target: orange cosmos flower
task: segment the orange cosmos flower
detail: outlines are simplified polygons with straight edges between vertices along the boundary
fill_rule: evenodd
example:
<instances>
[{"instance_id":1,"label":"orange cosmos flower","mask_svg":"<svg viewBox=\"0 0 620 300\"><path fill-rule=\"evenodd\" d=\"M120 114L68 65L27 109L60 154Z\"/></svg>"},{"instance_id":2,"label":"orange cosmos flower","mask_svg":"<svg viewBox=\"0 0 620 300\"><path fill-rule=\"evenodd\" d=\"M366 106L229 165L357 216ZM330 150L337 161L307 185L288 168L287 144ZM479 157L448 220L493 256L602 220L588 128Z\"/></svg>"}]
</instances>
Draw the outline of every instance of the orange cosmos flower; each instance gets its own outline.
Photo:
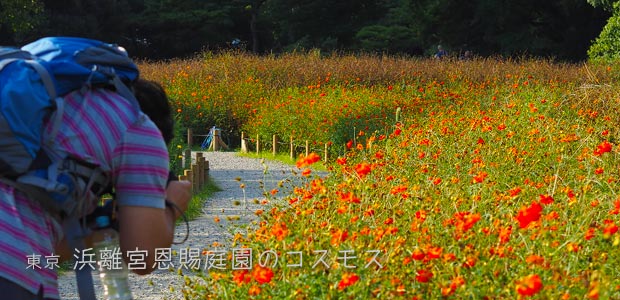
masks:
<instances>
[{"instance_id":1,"label":"orange cosmos flower","mask_svg":"<svg viewBox=\"0 0 620 300\"><path fill-rule=\"evenodd\" d=\"M523 296L531 296L537 293L541 290L543 286L541 278L537 274L533 274L524 277L517 282L516 289L519 294Z\"/></svg>"},{"instance_id":2,"label":"orange cosmos flower","mask_svg":"<svg viewBox=\"0 0 620 300\"><path fill-rule=\"evenodd\" d=\"M393 187L390 192L390 194L395 195L406 191L407 190L407 186L403 185L398 185L400 186Z\"/></svg>"},{"instance_id":3,"label":"orange cosmos flower","mask_svg":"<svg viewBox=\"0 0 620 300\"><path fill-rule=\"evenodd\" d=\"M338 284L338 289L341 290L342 290L351 285L352 285L359 280L359 276L354 273L345 273L344 275L343 273L341 280Z\"/></svg>"},{"instance_id":4,"label":"orange cosmos flower","mask_svg":"<svg viewBox=\"0 0 620 300\"><path fill-rule=\"evenodd\" d=\"M269 268L267 267L263 267L259 265L255 265L252 272L252 277L260 284L270 283L274 275L273 271Z\"/></svg>"},{"instance_id":5,"label":"orange cosmos flower","mask_svg":"<svg viewBox=\"0 0 620 300\"><path fill-rule=\"evenodd\" d=\"M233 281L239 285L239 286L245 283L249 283L251 279L251 277L248 270L237 270L233 272Z\"/></svg>"},{"instance_id":6,"label":"orange cosmos flower","mask_svg":"<svg viewBox=\"0 0 620 300\"><path fill-rule=\"evenodd\" d=\"M614 209L609 212L611 214L619 214L620 212L620 200L615 200L614 203Z\"/></svg>"},{"instance_id":7,"label":"orange cosmos flower","mask_svg":"<svg viewBox=\"0 0 620 300\"><path fill-rule=\"evenodd\" d=\"M482 171L483 172L479 172L473 179L473 183L482 183L484 180L488 175L487 173Z\"/></svg>"},{"instance_id":8,"label":"orange cosmos flower","mask_svg":"<svg viewBox=\"0 0 620 300\"><path fill-rule=\"evenodd\" d=\"M590 240L591 239L595 236L596 232L596 229L592 227L590 227L586 232L585 236L584 236L586 240Z\"/></svg>"},{"instance_id":9,"label":"orange cosmos flower","mask_svg":"<svg viewBox=\"0 0 620 300\"><path fill-rule=\"evenodd\" d=\"M252 296L254 296L259 295L261 291L260 287L256 285L252 285L248 291L248 294Z\"/></svg>"},{"instance_id":10,"label":"orange cosmos flower","mask_svg":"<svg viewBox=\"0 0 620 300\"><path fill-rule=\"evenodd\" d=\"M470 212L458 212L454 214L455 224L456 227L459 231L464 232L468 231L469 229L473 227L473 225L479 221L481 217L479 213L473 214Z\"/></svg>"},{"instance_id":11,"label":"orange cosmos flower","mask_svg":"<svg viewBox=\"0 0 620 300\"><path fill-rule=\"evenodd\" d=\"M360 203L360 198L356 197L352 192L349 192L343 193L339 191L336 192L336 193L340 198L340 200L350 203Z\"/></svg>"},{"instance_id":12,"label":"orange cosmos flower","mask_svg":"<svg viewBox=\"0 0 620 300\"><path fill-rule=\"evenodd\" d=\"M278 241L282 241L288 234L288 230L285 223L277 223L272 227L271 232L276 238Z\"/></svg>"},{"instance_id":13,"label":"orange cosmos flower","mask_svg":"<svg viewBox=\"0 0 620 300\"><path fill-rule=\"evenodd\" d=\"M319 161L320 160L320 156L318 154L314 153L310 153L309 155L301 158L296 162L296 166L300 169L313 164Z\"/></svg>"},{"instance_id":14,"label":"orange cosmos flower","mask_svg":"<svg viewBox=\"0 0 620 300\"><path fill-rule=\"evenodd\" d=\"M342 242L346 240L348 236L348 232L349 231L345 230L338 229L332 233L331 244L334 245L338 245Z\"/></svg>"},{"instance_id":15,"label":"orange cosmos flower","mask_svg":"<svg viewBox=\"0 0 620 300\"><path fill-rule=\"evenodd\" d=\"M503 227L499 229L499 234L500 244L504 244L508 242L510 239L510 238L512 231L512 226L506 226L508 227Z\"/></svg>"}]
</instances>

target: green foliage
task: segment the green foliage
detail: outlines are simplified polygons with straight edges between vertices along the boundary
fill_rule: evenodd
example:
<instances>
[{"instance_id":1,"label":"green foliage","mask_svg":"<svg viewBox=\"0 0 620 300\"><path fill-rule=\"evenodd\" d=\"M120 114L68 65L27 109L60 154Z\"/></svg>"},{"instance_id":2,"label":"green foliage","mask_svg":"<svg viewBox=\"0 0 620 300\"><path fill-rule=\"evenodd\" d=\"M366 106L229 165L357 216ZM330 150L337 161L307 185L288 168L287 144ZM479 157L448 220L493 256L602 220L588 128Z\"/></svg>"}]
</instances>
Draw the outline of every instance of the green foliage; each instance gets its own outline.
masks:
<instances>
[{"instance_id":1,"label":"green foliage","mask_svg":"<svg viewBox=\"0 0 620 300\"><path fill-rule=\"evenodd\" d=\"M600 7L608 11L613 11L614 4L618 2L617 1L611 0L587 0L588 3L595 7Z\"/></svg>"},{"instance_id":2,"label":"green foliage","mask_svg":"<svg viewBox=\"0 0 620 300\"><path fill-rule=\"evenodd\" d=\"M407 52L412 48L416 48L421 46L416 36L415 31L408 27L396 25L392 26L372 25L363 28L355 35L360 44L360 48L366 51L382 51Z\"/></svg>"},{"instance_id":3,"label":"green foliage","mask_svg":"<svg viewBox=\"0 0 620 300\"><path fill-rule=\"evenodd\" d=\"M15 38L16 42L22 42L33 30L36 27L43 23L44 17L44 6L40 1L34 0L2 0L0 3L0 29L10 32Z\"/></svg>"},{"instance_id":4,"label":"green foliage","mask_svg":"<svg viewBox=\"0 0 620 300\"><path fill-rule=\"evenodd\" d=\"M588 51L588 58L594 61L598 61L617 60L620 56L620 5L616 2L613 17L610 17L607 23L598 37L591 46Z\"/></svg>"}]
</instances>

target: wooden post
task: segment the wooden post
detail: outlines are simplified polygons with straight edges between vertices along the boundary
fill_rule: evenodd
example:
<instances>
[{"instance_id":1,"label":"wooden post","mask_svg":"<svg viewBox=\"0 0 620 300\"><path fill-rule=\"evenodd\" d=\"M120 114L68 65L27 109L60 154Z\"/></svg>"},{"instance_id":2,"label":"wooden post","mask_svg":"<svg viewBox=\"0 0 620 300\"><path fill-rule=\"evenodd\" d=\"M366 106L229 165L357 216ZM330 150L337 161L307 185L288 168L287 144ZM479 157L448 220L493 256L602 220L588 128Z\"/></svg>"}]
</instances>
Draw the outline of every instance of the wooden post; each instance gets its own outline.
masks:
<instances>
[{"instance_id":1,"label":"wooden post","mask_svg":"<svg viewBox=\"0 0 620 300\"><path fill-rule=\"evenodd\" d=\"M187 133L187 140L188 148L191 149L192 147L193 142L193 138L192 129L190 128L188 128Z\"/></svg>"},{"instance_id":2,"label":"wooden post","mask_svg":"<svg viewBox=\"0 0 620 300\"><path fill-rule=\"evenodd\" d=\"M192 184L192 188L194 192L198 192L200 188L198 179L199 173L197 164L193 164L191 165L192 177L193 177Z\"/></svg>"},{"instance_id":3,"label":"wooden post","mask_svg":"<svg viewBox=\"0 0 620 300\"><path fill-rule=\"evenodd\" d=\"M310 141L306 140L305 152L306 156L308 156L310 151L309 148L309 142Z\"/></svg>"},{"instance_id":4,"label":"wooden post","mask_svg":"<svg viewBox=\"0 0 620 300\"><path fill-rule=\"evenodd\" d=\"M245 133L243 132L241 132L241 152L246 153L248 152L247 146L245 138Z\"/></svg>"},{"instance_id":5,"label":"wooden post","mask_svg":"<svg viewBox=\"0 0 620 300\"><path fill-rule=\"evenodd\" d=\"M203 184L206 185L206 182L208 177L209 165L209 161L205 159L203 165L203 176L204 176L203 180Z\"/></svg>"},{"instance_id":6,"label":"wooden post","mask_svg":"<svg viewBox=\"0 0 620 300\"><path fill-rule=\"evenodd\" d=\"M291 135L290 140L290 157L291 159L295 159L295 153L293 141L293 137Z\"/></svg>"},{"instance_id":7,"label":"wooden post","mask_svg":"<svg viewBox=\"0 0 620 300\"><path fill-rule=\"evenodd\" d=\"M186 179L190 181L192 186L192 192L196 191L195 190L194 185L194 181L193 172L191 170L185 169L184 171L184 175L186 178Z\"/></svg>"},{"instance_id":8,"label":"wooden post","mask_svg":"<svg viewBox=\"0 0 620 300\"><path fill-rule=\"evenodd\" d=\"M272 138L272 142L273 144L272 148L272 152L274 156L277 154L277 136L274 134Z\"/></svg>"},{"instance_id":9,"label":"wooden post","mask_svg":"<svg viewBox=\"0 0 620 300\"><path fill-rule=\"evenodd\" d=\"M257 134L256 139L256 154L259 154L260 153L260 149L259 134Z\"/></svg>"},{"instance_id":10,"label":"wooden post","mask_svg":"<svg viewBox=\"0 0 620 300\"><path fill-rule=\"evenodd\" d=\"M188 180L187 176L185 175L179 175L178 178L179 182L180 181Z\"/></svg>"},{"instance_id":11,"label":"wooden post","mask_svg":"<svg viewBox=\"0 0 620 300\"><path fill-rule=\"evenodd\" d=\"M204 160L203 153L201 152L197 152L196 155L196 160L197 168L196 172L198 173L197 180L198 184L197 184L199 191L200 189L201 191L204 186L203 178L204 176L203 172L204 172L203 166Z\"/></svg>"},{"instance_id":12,"label":"wooden post","mask_svg":"<svg viewBox=\"0 0 620 300\"><path fill-rule=\"evenodd\" d=\"M328 143L325 143L324 150L324 162L327 162L328 160Z\"/></svg>"},{"instance_id":13,"label":"wooden post","mask_svg":"<svg viewBox=\"0 0 620 300\"><path fill-rule=\"evenodd\" d=\"M183 168L185 169L189 169L192 162L191 154L191 150L189 149L185 149L183 159Z\"/></svg>"},{"instance_id":14,"label":"wooden post","mask_svg":"<svg viewBox=\"0 0 620 300\"><path fill-rule=\"evenodd\" d=\"M218 129L214 129L213 132L212 147L213 151L219 151L221 147L220 142L219 144L220 136L220 130Z\"/></svg>"}]
</instances>

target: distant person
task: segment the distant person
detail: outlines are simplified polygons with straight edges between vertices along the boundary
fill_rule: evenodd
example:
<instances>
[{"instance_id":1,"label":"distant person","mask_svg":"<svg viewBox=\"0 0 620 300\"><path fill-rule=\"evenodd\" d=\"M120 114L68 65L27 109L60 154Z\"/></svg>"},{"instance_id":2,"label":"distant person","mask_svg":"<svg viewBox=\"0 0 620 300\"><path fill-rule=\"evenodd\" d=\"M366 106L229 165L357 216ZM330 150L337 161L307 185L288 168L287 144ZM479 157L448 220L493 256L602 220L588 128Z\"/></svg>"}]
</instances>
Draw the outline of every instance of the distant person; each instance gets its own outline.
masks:
<instances>
[{"instance_id":1,"label":"distant person","mask_svg":"<svg viewBox=\"0 0 620 300\"><path fill-rule=\"evenodd\" d=\"M471 51L470 50L466 50L460 57L461 60L471 60L473 57L473 55Z\"/></svg>"},{"instance_id":2,"label":"distant person","mask_svg":"<svg viewBox=\"0 0 620 300\"><path fill-rule=\"evenodd\" d=\"M437 47L437 51L434 56L434 58L440 59L444 58L448 54L446 50L444 49L442 45L438 45Z\"/></svg>"}]
</instances>

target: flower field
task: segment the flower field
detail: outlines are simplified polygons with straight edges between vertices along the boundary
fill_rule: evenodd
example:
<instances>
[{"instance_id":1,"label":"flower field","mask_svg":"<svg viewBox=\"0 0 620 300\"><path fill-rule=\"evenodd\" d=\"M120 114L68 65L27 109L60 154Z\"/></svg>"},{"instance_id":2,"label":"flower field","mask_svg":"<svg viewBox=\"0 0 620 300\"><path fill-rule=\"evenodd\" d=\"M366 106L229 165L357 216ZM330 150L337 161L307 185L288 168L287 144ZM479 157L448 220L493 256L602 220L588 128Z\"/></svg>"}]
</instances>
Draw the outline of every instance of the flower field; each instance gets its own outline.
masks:
<instances>
[{"instance_id":1,"label":"flower field","mask_svg":"<svg viewBox=\"0 0 620 300\"><path fill-rule=\"evenodd\" d=\"M619 66L571 65L535 60L509 61L490 59L467 61L438 61L388 57L319 56L313 53L276 57L259 57L230 53L162 63L142 63L143 76L163 82L174 103L181 127L208 128L218 125L234 135L244 131L250 136L277 135L310 142L318 147L330 145L329 176L320 177L311 171L314 164L321 164L322 152L300 157L295 168L302 183L292 188L289 195L272 190L264 210L256 212L260 219L232 241L236 249L223 249L207 244L202 254L211 267L188 279L183 294L189 299L437 299L444 298L463 299L620 299L620 198L619 192L620 163L617 145L620 94L615 87ZM232 269L236 259L252 257L251 269Z\"/></svg>"}]
</instances>

